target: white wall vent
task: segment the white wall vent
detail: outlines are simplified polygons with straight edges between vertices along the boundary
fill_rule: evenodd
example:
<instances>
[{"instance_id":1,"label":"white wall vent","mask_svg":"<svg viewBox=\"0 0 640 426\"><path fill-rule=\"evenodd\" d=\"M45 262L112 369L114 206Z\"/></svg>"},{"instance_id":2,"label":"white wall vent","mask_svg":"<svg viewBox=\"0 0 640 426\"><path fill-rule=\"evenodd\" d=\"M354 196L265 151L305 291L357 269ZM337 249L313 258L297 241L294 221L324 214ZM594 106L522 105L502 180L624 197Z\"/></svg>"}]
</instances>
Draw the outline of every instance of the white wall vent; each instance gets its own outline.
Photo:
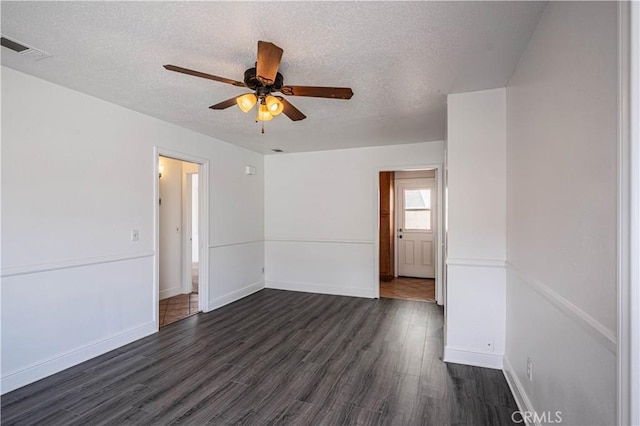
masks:
<instances>
[{"instance_id":1,"label":"white wall vent","mask_svg":"<svg viewBox=\"0 0 640 426\"><path fill-rule=\"evenodd\" d=\"M16 41L8 38L2 35L1 40L1 45L5 47L34 61L38 61L50 57L51 55L45 52L27 45L21 42Z\"/></svg>"}]
</instances>

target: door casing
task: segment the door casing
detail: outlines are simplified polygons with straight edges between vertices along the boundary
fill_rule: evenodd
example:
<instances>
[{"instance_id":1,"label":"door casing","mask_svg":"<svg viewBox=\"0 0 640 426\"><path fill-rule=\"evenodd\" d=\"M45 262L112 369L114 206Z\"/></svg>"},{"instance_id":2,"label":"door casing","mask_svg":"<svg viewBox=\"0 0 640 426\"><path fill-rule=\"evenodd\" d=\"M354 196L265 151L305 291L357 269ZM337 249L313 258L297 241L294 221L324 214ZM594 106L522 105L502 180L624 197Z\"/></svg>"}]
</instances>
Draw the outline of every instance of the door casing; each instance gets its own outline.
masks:
<instances>
[{"instance_id":1,"label":"door casing","mask_svg":"<svg viewBox=\"0 0 640 426\"><path fill-rule=\"evenodd\" d=\"M372 209L374 216L373 220L374 228L372 231L374 236L374 247L373 251L374 259L374 273L372 278L373 294L375 298L380 298L379 271L379 261L380 239L379 235L380 201L380 196L379 173L386 171L406 171L432 169L436 171L437 204L436 209L437 223L441 225L437 227L436 236L437 241L436 246L436 280L436 302L440 305L446 305L446 283L443 279L444 275L444 260L443 255L446 242L443 237L443 233L444 223L443 218L444 206L443 199L444 191L443 187L444 177L444 169L442 163L428 163L424 164L416 164L385 166L380 166L374 167L372 179L373 187L376 195L374 198L374 205Z\"/></svg>"}]
</instances>

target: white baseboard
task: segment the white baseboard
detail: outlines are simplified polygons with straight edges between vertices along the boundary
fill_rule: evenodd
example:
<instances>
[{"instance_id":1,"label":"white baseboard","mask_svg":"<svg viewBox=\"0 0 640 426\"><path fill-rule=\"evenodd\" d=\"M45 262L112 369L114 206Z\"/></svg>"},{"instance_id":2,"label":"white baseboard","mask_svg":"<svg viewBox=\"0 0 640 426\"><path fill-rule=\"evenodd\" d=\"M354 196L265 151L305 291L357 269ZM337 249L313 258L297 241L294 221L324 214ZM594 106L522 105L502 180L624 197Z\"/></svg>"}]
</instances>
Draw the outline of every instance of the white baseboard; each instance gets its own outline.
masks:
<instances>
[{"instance_id":1,"label":"white baseboard","mask_svg":"<svg viewBox=\"0 0 640 426\"><path fill-rule=\"evenodd\" d=\"M444 362L448 362L468 365L502 370L503 366L503 354L498 354L486 352L479 352L461 348L457 348L449 346L446 346L444 350Z\"/></svg>"},{"instance_id":2,"label":"white baseboard","mask_svg":"<svg viewBox=\"0 0 640 426\"><path fill-rule=\"evenodd\" d=\"M264 282L260 281L249 285L220 297L208 301L208 305L205 311L206 312L216 309L243 298L263 289L265 287Z\"/></svg>"},{"instance_id":3,"label":"white baseboard","mask_svg":"<svg viewBox=\"0 0 640 426\"><path fill-rule=\"evenodd\" d=\"M1 393L3 394L39 380L98 356L154 333L157 332L157 326L155 321L153 321L102 340L94 342L61 355L29 366L21 370L9 373L1 378Z\"/></svg>"},{"instance_id":4,"label":"white baseboard","mask_svg":"<svg viewBox=\"0 0 640 426\"><path fill-rule=\"evenodd\" d=\"M294 291L314 293L335 295L368 298L375 298L372 289L367 289L347 287L340 287L318 284L294 283L271 281L266 281L266 288Z\"/></svg>"},{"instance_id":5,"label":"white baseboard","mask_svg":"<svg viewBox=\"0 0 640 426\"><path fill-rule=\"evenodd\" d=\"M506 355L503 360L504 367L503 369L503 373L516 402L520 412L527 412L534 413L535 411L529 398L525 391L523 386L513 369ZM530 422L529 418L524 418L525 422L527 426L538 425Z\"/></svg>"},{"instance_id":6,"label":"white baseboard","mask_svg":"<svg viewBox=\"0 0 640 426\"><path fill-rule=\"evenodd\" d=\"M159 300L167 299L168 298L182 294L183 294L182 289L181 287L174 287L169 289L163 290L159 292Z\"/></svg>"}]
</instances>

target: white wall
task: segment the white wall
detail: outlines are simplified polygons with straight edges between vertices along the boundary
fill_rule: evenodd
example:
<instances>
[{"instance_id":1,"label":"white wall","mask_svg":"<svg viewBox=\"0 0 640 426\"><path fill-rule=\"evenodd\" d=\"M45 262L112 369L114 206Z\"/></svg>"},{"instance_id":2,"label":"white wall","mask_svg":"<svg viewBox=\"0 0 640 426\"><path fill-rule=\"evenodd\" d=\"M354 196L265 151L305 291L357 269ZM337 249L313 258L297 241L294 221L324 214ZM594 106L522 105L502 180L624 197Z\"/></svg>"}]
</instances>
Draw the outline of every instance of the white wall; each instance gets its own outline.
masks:
<instances>
[{"instance_id":1,"label":"white wall","mask_svg":"<svg viewBox=\"0 0 640 426\"><path fill-rule=\"evenodd\" d=\"M198 177L195 173L190 175L191 188L191 192L189 195L191 202L191 262L196 264L199 260L199 256L198 258L199 251L198 208L199 199L198 198Z\"/></svg>"},{"instance_id":2,"label":"white wall","mask_svg":"<svg viewBox=\"0 0 640 426\"><path fill-rule=\"evenodd\" d=\"M266 282L267 287L324 293L374 297L378 283L374 248L377 229L378 171L386 166L390 170L426 164L438 164L443 162L443 142L431 142L396 146L340 150L267 156L265 160L266 178L265 182Z\"/></svg>"},{"instance_id":3,"label":"white wall","mask_svg":"<svg viewBox=\"0 0 640 426\"><path fill-rule=\"evenodd\" d=\"M181 179L182 203L182 222L181 226L182 234L182 256L181 260L182 274L182 282L181 293L185 294L193 292L193 273L192 266L193 262L198 262L200 247L198 235L199 234L198 221L199 208L198 203L199 193L198 189L199 173L199 165L188 161L182 161ZM203 294L199 298L207 297L209 295ZM189 185L190 180L193 181L191 189ZM207 274L206 270L203 274Z\"/></svg>"},{"instance_id":4,"label":"white wall","mask_svg":"<svg viewBox=\"0 0 640 426\"><path fill-rule=\"evenodd\" d=\"M445 361L449 361L495 368L501 368L505 344L505 269L504 264L506 256L506 99L505 88L484 91L458 94L448 96L448 138L447 142L448 198L448 231L446 332Z\"/></svg>"},{"instance_id":5,"label":"white wall","mask_svg":"<svg viewBox=\"0 0 640 426\"><path fill-rule=\"evenodd\" d=\"M208 280L209 308L214 308L262 288L264 181L262 156L42 80L2 67L2 359L2 392L8 391L156 331L157 290L154 286L154 211L157 202L153 189L157 179L154 147L202 158L209 162L209 257L211 273ZM256 166L256 175L244 176L245 165ZM131 228L140 230L140 241L130 241Z\"/></svg>"},{"instance_id":6,"label":"white wall","mask_svg":"<svg viewBox=\"0 0 640 426\"><path fill-rule=\"evenodd\" d=\"M160 299L168 298L182 293L182 242L182 208L183 204L182 195L182 161L165 157L161 157L159 162L164 168L162 176L159 180L159 190L161 203L159 205L159 279Z\"/></svg>"},{"instance_id":7,"label":"white wall","mask_svg":"<svg viewBox=\"0 0 640 426\"><path fill-rule=\"evenodd\" d=\"M523 404L539 412L560 410L565 424L614 424L616 400L616 225L617 57L617 6L615 2L549 2L507 88L508 156L508 220L507 337L506 366L507 374ZM533 382L526 378L526 357L531 357L534 365Z\"/></svg>"}]
</instances>

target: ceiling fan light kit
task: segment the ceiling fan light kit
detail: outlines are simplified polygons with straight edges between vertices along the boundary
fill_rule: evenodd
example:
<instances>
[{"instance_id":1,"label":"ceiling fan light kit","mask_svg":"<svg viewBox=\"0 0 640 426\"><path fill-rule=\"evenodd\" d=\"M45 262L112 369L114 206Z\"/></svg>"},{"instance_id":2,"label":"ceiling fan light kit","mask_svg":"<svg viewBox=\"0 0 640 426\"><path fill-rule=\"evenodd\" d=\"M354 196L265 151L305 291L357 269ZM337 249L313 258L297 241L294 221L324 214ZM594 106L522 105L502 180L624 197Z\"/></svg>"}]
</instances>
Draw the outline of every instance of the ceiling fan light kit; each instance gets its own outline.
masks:
<instances>
[{"instance_id":1,"label":"ceiling fan light kit","mask_svg":"<svg viewBox=\"0 0 640 426\"><path fill-rule=\"evenodd\" d=\"M265 97L265 103L270 114L274 116L274 117L279 115L284 109L284 105L280 100L275 97L271 95L269 95Z\"/></svg>"},{"instance_id":2,"label":"ceiling fan light kit","mask_svg":"<svg viewBox=\"0 0 640 426\"><path fill-rule=\"evenodd\" d=\"M257 63L255 67L247 69L244 74L244 82L241 82L172 65L164 65L165 69L172 71L233 85L239 87L246 87L252 89L255 93L247 93L208 107L215 110L224 109L237 105L243 112L247 113L258 104L256 121L268 121L283 112L292 121L304 120L306 116L282 96L275 96L271 93L279 92L287 96L297 96L316 97L334 99L349 99L353 96L353 92L350 88L305 86L285 86L283 76L278 71L283 52L281 48L270 42L258 41ZM264 133L264 125L261 132Z\"/></svg>"},{"instance_id":3,"label":"ceiling fan light kit","mask_svg":"<svg viewBox=\"0 0 640 426\"><path fill-rule=\"evenodd\" d=\"M244 113L248 113L255 105L257 102L257 97L253 93L249 93L244 95L239 96L236 98L236 102L239 107Z\"/></svg>"},{"instance_id":4,"label":"ceiling fan light kit","mask_svg":"<svg viewBox=\"0 0 640 426\"><path fill-rule=\"evenodd\" d=\"M273 119L274 117L270 112L266 104L260 104L258 112L257 119L259 121L269 121Z\"/></svg>"}]
</instances>

